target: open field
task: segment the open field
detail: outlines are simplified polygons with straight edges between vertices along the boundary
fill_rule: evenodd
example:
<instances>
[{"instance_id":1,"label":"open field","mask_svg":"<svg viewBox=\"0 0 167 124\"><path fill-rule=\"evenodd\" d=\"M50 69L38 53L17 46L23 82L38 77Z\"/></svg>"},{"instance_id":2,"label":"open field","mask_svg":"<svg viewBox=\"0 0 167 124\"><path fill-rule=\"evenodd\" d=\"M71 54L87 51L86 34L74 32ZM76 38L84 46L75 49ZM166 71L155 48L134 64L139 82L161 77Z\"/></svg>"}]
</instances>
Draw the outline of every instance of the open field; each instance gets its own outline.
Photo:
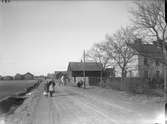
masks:
<instances>
[{"instance_id":1,"label":"open field","mask_svg":"<svg viewBox=\"0 0 167 124\"><path fill-rule=\"evenodd\" d=\"M0 102L1 100L2 99L8 96L15 94L15 93L23 91L24 89L31 86L36 83L36 80L14 80L10 81L0 81Z\"/></svg>"}]
</instances>

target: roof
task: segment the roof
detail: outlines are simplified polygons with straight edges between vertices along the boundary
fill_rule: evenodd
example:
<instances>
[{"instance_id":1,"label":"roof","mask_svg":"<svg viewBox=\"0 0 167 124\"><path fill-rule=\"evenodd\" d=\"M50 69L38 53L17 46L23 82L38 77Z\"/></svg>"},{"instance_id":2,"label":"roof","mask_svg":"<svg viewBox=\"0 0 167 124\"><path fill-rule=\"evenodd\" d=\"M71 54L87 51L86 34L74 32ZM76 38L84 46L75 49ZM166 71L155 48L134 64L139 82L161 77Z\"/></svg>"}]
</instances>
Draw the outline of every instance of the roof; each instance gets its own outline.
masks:
<instances>
[{"instance_id":1,"label":"roof","mask_svg":"<svg viewBox=\"0 0 167 124\"><path fill-rule=\"evenodd\" d=\"M152 44L129 44L130 47L136 51L137 51L137 53L145 57L146 57L156 60L161 61L159 62L163 63L167 64L164 60L162 52L162 49Z\"/></svg>"},{"instance_id":2,"label":"roof","mask_svg":"<svg viewBox=\"0 0 167 124\"><path fill-rule=\"evenodd\" d=\"M24 73L24 77L25 75L29 75L33 76L34 75L28 72L25 74Z\"/></svg>"},{"instance_id":3,"label":"roof","mask_svg":"<svg viewBox=\"0 0 167 124\"><path fill-rule=\"evenodd\" d=\"M100 71L104 68L103 67L102 63L90 62L84 62L86 63L80 62L69 62L68 69L69 69L73 71L84 71L82 70L89 71Z\"/></svg>"}]
</instances>

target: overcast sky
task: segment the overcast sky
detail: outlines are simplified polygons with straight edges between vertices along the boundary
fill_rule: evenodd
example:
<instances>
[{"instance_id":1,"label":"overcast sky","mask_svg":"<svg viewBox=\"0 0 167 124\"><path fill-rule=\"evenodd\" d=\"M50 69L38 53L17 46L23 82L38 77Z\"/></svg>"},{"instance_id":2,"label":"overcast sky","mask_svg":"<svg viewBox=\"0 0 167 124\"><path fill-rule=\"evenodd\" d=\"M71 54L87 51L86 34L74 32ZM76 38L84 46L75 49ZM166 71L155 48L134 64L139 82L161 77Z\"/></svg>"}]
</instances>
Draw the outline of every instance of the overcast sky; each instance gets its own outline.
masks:
<instances>
[{"instance_id":1,"label":"overcast sky","mask_svg":"<svg viewBox=\"0 0 167 124\"><path fill-rule=\"evenodd\" d=\"M112 34L122 26L124 27L130 23L129 13L128 12L129 8L133 6L132 2L128 1L76 1L36 2L30 1L32 2L12 2L4 5L0 5L0 75L13 75L17 73L23 73L30 72L36 75L51 73L57 70L66 70L69 61L80 61L84 50L88 50L95 42L99 42L104 40L106 34Z\"/></svg>"}]
</instances>

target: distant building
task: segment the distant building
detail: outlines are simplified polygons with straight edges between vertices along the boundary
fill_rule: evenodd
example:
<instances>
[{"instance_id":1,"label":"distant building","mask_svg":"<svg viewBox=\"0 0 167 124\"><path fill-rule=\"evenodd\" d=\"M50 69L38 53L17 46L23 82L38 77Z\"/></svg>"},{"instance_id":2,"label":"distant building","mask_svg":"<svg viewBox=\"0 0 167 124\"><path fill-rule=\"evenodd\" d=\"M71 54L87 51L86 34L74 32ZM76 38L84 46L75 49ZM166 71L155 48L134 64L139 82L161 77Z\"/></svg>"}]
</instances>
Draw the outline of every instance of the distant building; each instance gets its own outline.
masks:
<instances>
[{"instance_id":1,"label":"distant building","mask_svg":"<svg viewBox=\"0 0 167 124\"><path fill-rule=\"evenodd\" d=\"M43 75L39 75L41 76L34 76L34 79L45 79L45 76Z\"/></svg>"},{"instance_id":2,"label":"distant building","mask_svg":"<svg viewBox=\"0 0 167 124\"><path fill-rule=\"evenodd\" d=\"M0 75L0 79L1 81L3 77Z\"/></svg>"},{"instance_id":3,"label":"distant building","mask_svg":"<svg viewBox=\"0 0 167 124\"><path fill-rule=\"evenodd\" d=\"M16 80L23 80L24 79L23 75L19 74L20 73L17 73L14 78Z\"/></svg>"},{"instance_id":4,"label":"distant building","mask_svg":"<svg viewBox=\"0 0 167 124\"><path fill-rule=\"evenodd\" d=\"M148 79L159 78L163 78L163 71L164 73L163 62L164 64L166 63L167 65L167 62L164 61L162 54L162 50L154 44L143 44L140 40L136 42L133 44L128 45L136 52L135 59L136 57L136 61L133 64L134 66L135 67L128 70L128 76L131 77L138 77ZM133 74L135 73L136 75Z\"/></svg>"},{"instance_id":5,"label":"distant building","mask_svg":"<svg viewBox=\"0 0 167 124\"><path fill-rule=\"evenodd\" d=\"M26 80L30 80L34 79L34 75L28 72L27 73L23 75L24 79Z\"/></svg>"},{"instance_id":6,"label":"distant building","mask_svg":"<svg viewBox=\"0 0 167 124\"><path fill-rule=\"evenodd\" d=\"M103 65L101 63L91 62L84 62L86 63L80 62L69 62L68 68L67 70L68 76L71 82L77 83L78 81L83 80L84 80L84 75L86 78L86 84L89 85L99 85L100 79L100 78L102 74Z\"/></svg>"},{"instance_id":7,"label":"distant building","mask_svg":"<svg viewBox=\"0 0 167 124\"><path fill-rule=\"evenodd\" d=\"M55 74L59 73L66 74L67 74L67 71L55 71Z\"/></svg>"},{"instance_id":8,"label":"distant building","mask_svg":"<svg viewBox=\"0 0 167 124\"><path fill-rule=\"evenodd\" d=\"M48 73L47 76L47 78L51 78L51 79L55 78L55 74L53 73Z\"/></svg>"},{"instance_id":9,"label":"distant building","mask_svg":"<svg viewBox=\"0 0 167 124\"><path fill-rule=\"evenodd\" d=\"M55 71L54 75L55 73L55 78L58 79L59 79L63 76L67 77L65 76L67 76L67 71Z\"/></svg>"},{"instance_id":10,"label":"distant building","mask_svg":"<svg viewBox=\"0 0 167 124\"><path fill-rule=\"evenodd\" d=\"M6 80L13 80L13 77L11 76L5 76L1 79Z\"/></svg>"}]
</instances>

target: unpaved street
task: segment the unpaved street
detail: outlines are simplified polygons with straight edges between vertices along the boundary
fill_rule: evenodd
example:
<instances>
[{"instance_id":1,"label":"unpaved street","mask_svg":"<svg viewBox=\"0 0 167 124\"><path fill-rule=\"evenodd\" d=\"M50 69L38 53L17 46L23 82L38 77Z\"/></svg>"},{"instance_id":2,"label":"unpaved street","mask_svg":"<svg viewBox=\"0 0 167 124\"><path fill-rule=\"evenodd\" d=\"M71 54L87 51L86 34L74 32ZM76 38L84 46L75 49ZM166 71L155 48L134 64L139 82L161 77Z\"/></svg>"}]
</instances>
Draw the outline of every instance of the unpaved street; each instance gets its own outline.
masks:
<instances>
[{"instance_id":1,"label":"unpaved street","mask_svg":"<svg viewBox=\"0 0 167 124\"><path fill-rule=\"evenodd\" d=\"M153 124L154 121L157 115L156 114L163 111L163 106L159 104L151 104L135 103L135 101L128 101L126 97L121 95L122 94L116 91L111 91L107 92L103 89L97 88L92 88L86 89L86 90L75 87L65 86L67 87L57 87L56 89L56 93L54 97L47 97L42 95L39 102L37 106L38 107L34 109L35 111L33 119L33 124Z\"/></svg>"}]
</instances>

